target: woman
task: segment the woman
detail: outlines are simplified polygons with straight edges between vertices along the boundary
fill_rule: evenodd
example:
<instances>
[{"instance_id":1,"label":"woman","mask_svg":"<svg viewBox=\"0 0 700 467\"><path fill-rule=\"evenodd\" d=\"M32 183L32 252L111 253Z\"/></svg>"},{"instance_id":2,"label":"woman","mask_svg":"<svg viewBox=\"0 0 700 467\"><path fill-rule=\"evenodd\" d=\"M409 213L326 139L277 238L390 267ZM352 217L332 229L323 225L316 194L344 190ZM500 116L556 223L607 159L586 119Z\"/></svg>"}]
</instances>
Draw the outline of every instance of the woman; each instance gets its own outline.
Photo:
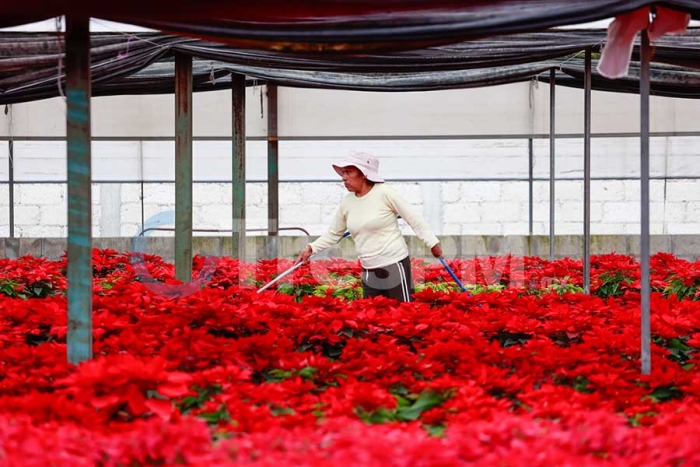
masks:
<instances>
[{"instance_id":1,"label":"woman","mask_svg":"<svg viewBox=\"0 0 700 467\"><path fill-rule=\"evenodd\" d=\"M414 291L408 247L398 226L397 216L401 216L427 246L435 257L442 257L442 250L438 240L424 220L413 210L411 206L400 198L395 190L385 184L378 172L379 161L374 156L364 153L351 153L342 163L332 166L341 177L349 194L343 199L327 232L306 247L296 260L307 263L311 255L336 245L348 230L353 237L362 268L362 278L363 294L365 298L383 296L403 302L409 302Z\"/></svg>"}]
</instances>

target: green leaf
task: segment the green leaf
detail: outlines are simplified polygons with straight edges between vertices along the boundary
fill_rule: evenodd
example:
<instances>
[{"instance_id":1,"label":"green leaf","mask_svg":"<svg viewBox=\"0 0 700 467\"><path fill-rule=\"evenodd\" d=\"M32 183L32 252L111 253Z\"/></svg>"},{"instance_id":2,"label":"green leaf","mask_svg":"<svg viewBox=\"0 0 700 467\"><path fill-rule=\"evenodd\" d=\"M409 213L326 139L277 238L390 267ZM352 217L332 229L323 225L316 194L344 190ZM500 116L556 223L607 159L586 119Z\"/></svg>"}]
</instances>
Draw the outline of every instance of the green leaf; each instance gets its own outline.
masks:
<instances>
[{"instance_id":1,"label":"green leaf","mask_svg":"<svg viewBox=\"0 0 700 467\"><path fill-rule=\"evenodd\" d=\"M288 283L284 283L279 285L277 289L278 293L280 293L288 295L295 295L295 290L293 285Z\"/></svg>"},{"instance_id":2,"label":"green leaf","mask_svg":"<svg viewBox=\"0 0 700 467\"><path fill-rule=\"evenodd\" d=\"M414 421L418 419L423 412L429 410L442 404L446 399L443 395L435 392L428 391L421 394L419 398L409 407L398 407L396 410L396 416L399 420L406 421Z\"/></svg>"},{"instance_id":3,"label":"green leaf","mask_svg":"<svg viewBox=\"0 0 700 467\"><path fill-rule=\"evenodd\" d=\"M673 386L659 386L652 392L651 396L655 401L662 402L667 401L673 399L682 397L682 393L677 387Z\"/></svg>"},{"instance_id":4,"label":"green leaf","mask_svg":"<svg viewBox=\"0 0 700 467\"><path fill-rule=\"evenodd\" d=\"M213 412L202 413L197 416L206 421L210 424L215 424L221 421L230 421L230 415L225 407L220 410Z\"/></svg>"},{"instance_id":5,"label":"green leaf","mask_svg":"<svg viewBox=\"0 0 700 467\"><path fill-rule=\"evenodd\" d=\"M184 414L194 408L200 407L206 402L211 399L213 395L221 393L221 386L217 384L206 388L201 388L196 385L192 387L192 390L197 391L197 396L188 396L175 403L179 410Z\"/></svg>"},{"instance_id":6,"label":"green leaf","mask_svg":"<svg viewBox=\"0 0 700 467\"><path fill-rule=\"evenodd\" d=\"M292 373L281 369L272 369L263 374L266 378L268 382L278 382L292 377Z\"/></svg>"},{"instance_id":7,"label":"green leaf","mask_svg":"<svg viewBox=\"0 0 700 467\"><path fill-rule=\"evenodd\" d=\"M444 437L445 433L447 427L443 425L423 425L423 427L430 436L441 438Z\"/></svg>"},{"instance_id":8,"label":"green leaf","mask_svg":"<svg viewBox=\"0 0 700 467\"><path fill-rule=\"evenodd\" d=\"M0 292L5 295L12 297L22 297L23 295L15 289L20 285L15 282L8 279L0 279Z\"/></svg>"},{"instance_id":9,"label":"green leaf","mask_svg":"<svg viewBox=\"0 0 700 467\"><path fill-rule=\"evenodd\" d=\"M677 349L685 351L691 350L691 347L688 346L678 338L672 338L668 343L668 348L671 349Z\"/></svg>"},{"instance_id":10,"label":"green leaf","mask_svg":"<svg viewBox=\"0 0 700 467\"><path fill-rule=\"evenodd\" d=\"M404 407L410 407L413 403L408 399L404 397L399 395L395 395L395 398L397 402L397 407L401 408Z\"/></svg>"},{"instance_id":11,"label":"green leaf","mask_svg":"<svg viewBox=\"0 0 700 467\"><path fill-rule=\"evenodd\" d=\"M308 366L298 371L298 375L302 378L306 380L313 380L314 378L314 374L318 371L315 367Z\"/></svg>"},{"instance_id":12,"label":"green leaf","mask_svg":"<svg viewBox=\"0 0 700 467\"><path fill-rule=\"evenodd\" d=\"M396 420L394 411L384 408L380 408L375 411L371 412L366 412L362 407L355 409L356 414L364 421L371 424L377 424L389 422Z\"/></svg>"},{"instance_id":13,"label":"green leaf","mask_svg":"<svg viewBox=\"0 0 700 467\"><path fill-rule=\"evenodd\" d=\"M500 331L490 339L494 339L498 340L503 348L507 348L511 346L522 344L526 344L532 337L531 335L524 333L513 333L506 331Z\"/></svg>"},{"instance_id":14,"label":"green leaf","mask_svg":"<svg viewBox=\"0 0 700 467\"><path fill-rule=\"evenodd\" d=\"M403 384L399 383L394 385L389 388L389 392L395 395L406 396L408 395L408 390Z\"/></svg>"},{"instance_id":15,"label":"green leaf","mask_svg":"<svg viewBox=\"0 0 700 467\"><path fill-rule=\"evenodd\" d=\"M290 415L294 415L296 413L293 409L272 405L270 408L271 414L274 416Z\"/></svg>"},{"instance_id":16,"label":"green leaf","mask_svg":"<svg viewBox=\"0 0 700 467\"><path fill-rule=\"evenodd\" d=\"M584 393L590 393L594 391L589 388L590 382L587 378L579 375L574 381L572 386L576 391Z\"/></svg>"}]
</instances>

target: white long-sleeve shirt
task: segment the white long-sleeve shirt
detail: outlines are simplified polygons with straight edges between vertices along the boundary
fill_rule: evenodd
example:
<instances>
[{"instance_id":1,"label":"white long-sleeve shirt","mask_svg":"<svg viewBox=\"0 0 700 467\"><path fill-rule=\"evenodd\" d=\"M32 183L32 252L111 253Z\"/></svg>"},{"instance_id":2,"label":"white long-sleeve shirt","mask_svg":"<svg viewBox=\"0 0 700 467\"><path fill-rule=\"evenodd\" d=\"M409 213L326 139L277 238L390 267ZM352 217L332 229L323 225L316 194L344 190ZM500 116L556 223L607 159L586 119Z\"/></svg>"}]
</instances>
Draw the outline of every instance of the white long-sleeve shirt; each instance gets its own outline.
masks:
<instances>
[{"instance_id":1,"label":"white long-sleeve shirt","mask_svg":"<svg viewBox=\"0 0 700 467\"><path fill-rule=\"evenodd\" d=\"M376 183L368 193L359 198L353 193L349 193L342 201L327 232L310 244L313 252L317 253L338 243L347 230L355 240L355 247L362 265L366 269L373 269L387 266L403 259L410 253L398 225L397 216L401 216L412 228L418 237L430 248L440 242L425 221L409 204L402 200L395 190L384 183Z\"/></svg>"}]
</instances>

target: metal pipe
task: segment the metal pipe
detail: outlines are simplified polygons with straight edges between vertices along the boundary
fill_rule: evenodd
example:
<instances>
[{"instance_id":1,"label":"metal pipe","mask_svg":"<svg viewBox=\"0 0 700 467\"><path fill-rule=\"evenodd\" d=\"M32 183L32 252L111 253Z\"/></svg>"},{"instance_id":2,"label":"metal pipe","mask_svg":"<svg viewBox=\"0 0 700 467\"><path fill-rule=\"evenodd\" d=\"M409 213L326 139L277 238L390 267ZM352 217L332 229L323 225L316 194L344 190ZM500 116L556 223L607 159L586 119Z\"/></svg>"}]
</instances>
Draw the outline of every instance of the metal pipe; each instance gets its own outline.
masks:
<instances>
[{"instance_id":1,"label":"metal pipe","mask_svg":"<svg viewBox=\"0 0 700 467\"><path fill-rule=\"evenodd\" d=\"M643 30L642 34L641 49L640 94L641 168L640 178L641 182L641 254L640 258L641 268L641 368L642 374L651 374L651 340L650 317L650 214L649 210L650 198L650 184L649 180L650 164L650 152L649 148L650 106L649 102L650 88L650 48L648 30Z\"/></svg>"},{"instance_id":2,"label":"metal pipe","mask_svg":"<svg viewBox=\"0 0 700 467\"><path fill-rule=\"evenodd\" d=\"M528 232L531 237L534 233L534 171L534 158L533 141L531 137L528 140L528 225L529 227Z\"/></svg>"},{"instance_id":3,"label":"metal pipe","mask_svg":"<svg viewBox=\"0 0 700 467\"><path fill-rule=\"evenodd\" d=\"M441 178L384 178L388 182L406 182L410 183L423 182L481 182L486 183L515 181L520 182L528 182L527 177L467 177ZM694 175L661 175L657 176L650 176L650 180L700 180L700 176ZM279 184L292 183L327 183L338 184L338 180L324 179L306 179L302 180L280 179ZM618 181L631 180L638 181L640 176L591 176L591 180L600 181L611 180ZM31 180L15 181L15 185L30 184L65 184L67 180ZM113 184L117 183L122 184L143 183L139 180L93 180L93 183ZM194 181L198 184L223 184L230 183L230 179ZM174 180L147 180L146 184L172 184ZM582 181L583 177L561 177L554 180L561 181ZM247 183L265 183L268 179L249 179ZM540 182L549 181L549 177L533 177L533 181ZM0 181L0 184L9 183Z\"/></svg>"},{"instance_id":4,"label":"metal pipe","mask_svg":"<svg viewBox=\"0 0 700 467\"><path fill-rule=\"evenodd\" d=\"M176 230L171 227L151 227L142 230L139 234L139 236L143 236L146 232L155 231L162 231L173 232ZM220 233L231 233L233 230L221 229L193 229L193 232ZM278 231L286 231L297 230L303 232L307 236L311 236L309 232L305 229L301 227L280 227ZM250 229L246 229L246 232L265 232L268 230L265 228L254 228Z\"/></svg>"},{"instance_id":5,"label":"metal pipe","mask_svg":"<svg viewBox=\"0 0 700 467\"><path fill-rule=\"evenodd\" d=\"M144 172L143 149L143 141L139 141L138 151L140 179L140 195L139 199L140 203L141 226L141 230L143 230L145 226L145 216L144 193Z\"/></svg>"},{"instance_id":6,"label":"metal pipe","mask_svg":"<svg viewBox=\"0 0 700 467\"><path fill-rule=\"evenodd\" d=\"M549 134L550 150L550 159L549 196L550 200L549 219L549 258L552 262L555 258L555 214L556 210L555 205L555 181L556 177L555 168L555 153L556 131L555 123L556 111L556 70L551 68L550 73L550 130Z\"/></svg>"},{"instance_id":7,"label":"metal pipe","mask_svg":"<svg viewBox=\"0 0 700 467\"><path fill-rule=\"evenodd\" d=\"M70 363L77 364L92 357L92 284L91 185L91 120L90 103L91 95L89 18L85 16L77 16L66 15L66 85L67 107L67 208L68 212L67 267L67 303L68 315L67 338L67 358Z\"/></svg>"},{"instance_id":8,"label":"metal pipe","mask_svg":"<svg viewBox=\"0 0 700 467\"><path fill-rule=\"evenodd\" d=\"M141 230L143 230L145 226L145 213L144 192L144 184L143 179L140 183L140 204L141 226Z\"/></svg>"},{"instance_id":9,"label":"metal pipe","mask_svg":"<svg viewBox=\"0 0 700 467\"><path fill-rule=\"evenodd\" d=\"M278 141L391 141L395 140L408 141L424 140L428 141L439 140L501 140L505 139L511 140L515 137L511 134L485 134L463 135L458 134L450 135L417 135L338 135L316 136L278 136ZM91 139L94 141L174 141L174 137L170 136L96 136ZM10 139L17 141L65 141L65 137L43 136L11 136L1 135L0 141L6 141ZM700 131L659 131L650 133L650 137L700 137ZM590 134L594 138L612 138L639 137L639 132L619 132L617 133L602 133ZM194 141L229 141L229 136L198 136L193 138ZM549 139L549 133L524 133L517 136L522 138ZM559 133L556 138L563 139L581 139L583 133ZM246 141L267 141L267 136L247 136Z\"/></svg>"},{"instance_id":10,"label":"metal pipe","mask_svg":"<svg viewBox=\"0 0 700 467\"><path fill-rule=\"evenodd\" d=\"M9 211L9 237L14 238L15 217L14 194L14 143L11 138L8 142L9 146L8 161L8 177Z\"/></svg>"},{"instance_id":11,"label":"metal pipe","mask_svg":"<svg viewBox=\"0 0 700 467\"><path fill-rule=\"evenodd\" d=\"M192 273L192 173L193 169L192 154L192 86L193 82L192 71L192 56L177 53L175 60L175 186L175 268L176 278L185 283L191 281Z\"/></svg>"},{"instance_id":12,"label":"metal pipe","mask_svg":"<svg viewBox=\"0 0 700 467\"><path fill-rule=\"evenodd\" d=\"M279 217L279 163L278 130L278 90L276 84L266 84L267 92L267 133L268 187L268 234L271 238L269 243L268 252L268 258L276 258L278 255L278 245L275 237L278 235Z\"/></svg>"},{"instance_id":13,"label":"metal pipe","mask_svg":"<svg viewBox=\"0 0 700 467\"><path fill-rule=\"evenodd\" d=\"M246 107L246 94L245 75L237 74L232 74L232 147L232 247L231 256L245 261L246 255L246 237L245 233L246 215L246 149L245 145L246 133L245 123Z\"/></svg>"},{"instance_id":14,"label":"metal pipe","mask_svg":"<svg viewBox=\"0 0 700 467\"><path fill-rule=\"evenodd\" d=\"M590 48L585 51L584 108L584 203L583 209L584 213L583 226L584 234L583 271L584 293L590 294L590 253L591 249L590 234L591 205L590 200L591 170L591 84L592 80L591 71L591 50Z\"/></svg>"}]
</instances>

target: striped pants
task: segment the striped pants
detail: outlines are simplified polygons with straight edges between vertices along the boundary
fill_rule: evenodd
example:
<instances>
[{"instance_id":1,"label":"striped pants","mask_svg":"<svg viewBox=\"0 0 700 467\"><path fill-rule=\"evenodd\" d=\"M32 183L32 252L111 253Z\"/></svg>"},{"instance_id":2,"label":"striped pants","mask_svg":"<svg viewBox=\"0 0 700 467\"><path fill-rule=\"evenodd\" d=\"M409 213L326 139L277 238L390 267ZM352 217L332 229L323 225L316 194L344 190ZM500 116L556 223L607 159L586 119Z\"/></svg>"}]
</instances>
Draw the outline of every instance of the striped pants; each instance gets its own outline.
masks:
<instances>
[{"instance_id":1,"label":"striped pants","mask_svg":"<svg viewBox=\"0 0 700 467\"><path fill-rule=\"evenodd\" d=\"M407 257L396 263L381 268L371 269L362 269L363 298L382 296L395 299L400 302L410 302L414 289L411 273L410 257Z\"/></svg>"}]
</instances>

